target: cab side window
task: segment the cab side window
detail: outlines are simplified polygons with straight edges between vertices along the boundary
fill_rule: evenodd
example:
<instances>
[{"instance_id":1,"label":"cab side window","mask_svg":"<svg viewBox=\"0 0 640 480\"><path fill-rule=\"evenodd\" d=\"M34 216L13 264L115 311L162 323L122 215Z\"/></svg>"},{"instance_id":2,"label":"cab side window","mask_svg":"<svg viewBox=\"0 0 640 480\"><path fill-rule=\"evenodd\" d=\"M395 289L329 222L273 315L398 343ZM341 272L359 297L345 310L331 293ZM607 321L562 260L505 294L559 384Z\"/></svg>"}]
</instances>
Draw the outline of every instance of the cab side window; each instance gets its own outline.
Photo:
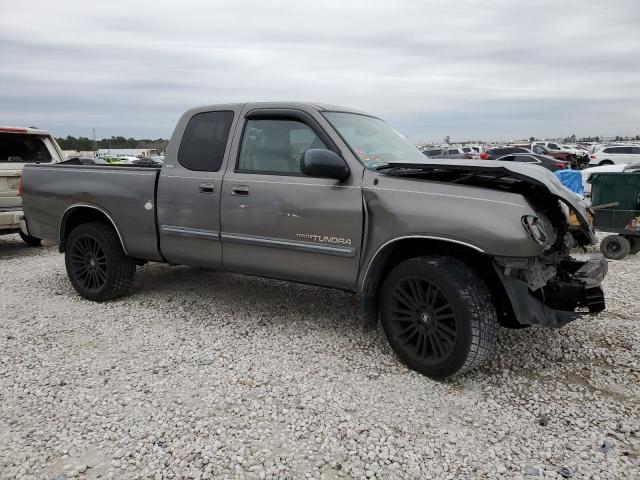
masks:
<instances>
[{"instance_id":1,"label":"cab side window","mask_svg":"<svg viewBox=\"0 0 640 480\"><path fill-rule=\"evenodd\" d=\"M193 171L203 171L218 172L221 167L234 114L229 111L220 111L216 112L205 112L194 115L190 120L183 135L179 148L177 158L181 166Z\"/></svg>"},{"instance_id":2,"label":"cab side window","mask_svg":"<svg viewBox=\"0 0 640 480\"><path fill-rule=\"evenodd\" d=\"M300 121L288 119L251 119L246 122L236 171L272 174L301 175L300 161L305 152L310 149L328 149L325 145L310 127Z\"/></svg>"}]
</instances>

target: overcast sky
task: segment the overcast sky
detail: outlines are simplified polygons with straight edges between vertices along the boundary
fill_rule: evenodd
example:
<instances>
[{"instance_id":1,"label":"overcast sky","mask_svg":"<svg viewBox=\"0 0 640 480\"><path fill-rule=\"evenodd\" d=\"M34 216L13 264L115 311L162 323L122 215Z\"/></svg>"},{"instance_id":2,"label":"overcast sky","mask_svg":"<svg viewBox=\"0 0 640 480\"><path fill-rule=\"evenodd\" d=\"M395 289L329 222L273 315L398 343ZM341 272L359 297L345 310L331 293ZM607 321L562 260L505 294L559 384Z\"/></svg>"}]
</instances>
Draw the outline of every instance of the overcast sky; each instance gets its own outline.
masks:
<instances>
[{"instance_id":1,"label":"overcast sky","mask_svg":"<svg viewBox=\"0 0 640 480\"><path fill-rule=\"evenodd\" d=\"M640 0L522 1L506 0L458 1L302 1L172 1L0 0L0 124L40 126L59 136L90 136L94 126L98 136L168 137L181 112L195 105L237 101L297 100L342 104L378 114L414 141L470 138L505 139L531 136L640 134Z\"/></svg>"}]
</instances>

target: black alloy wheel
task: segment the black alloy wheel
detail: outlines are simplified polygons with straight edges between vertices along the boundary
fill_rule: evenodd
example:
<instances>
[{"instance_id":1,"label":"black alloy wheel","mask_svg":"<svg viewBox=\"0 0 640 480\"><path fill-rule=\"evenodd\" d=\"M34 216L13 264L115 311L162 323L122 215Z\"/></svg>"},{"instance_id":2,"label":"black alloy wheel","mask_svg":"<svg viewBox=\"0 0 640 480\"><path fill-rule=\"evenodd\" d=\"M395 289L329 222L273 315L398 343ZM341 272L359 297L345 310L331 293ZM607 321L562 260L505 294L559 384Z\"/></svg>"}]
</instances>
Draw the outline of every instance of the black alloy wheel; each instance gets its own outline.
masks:
<instances>
[{"instance_id":1,"label":"black alloy wheel","mask_svg":"<svg viewBox=\"0 0 640 480\"><path fill-rule=\"evenodd\" d=\"M136 260L126 255L116 231L111 225L105 222L89 222L75 227L71 232L65 242L65 263L68 276L73 286L82 297L95 301L105 301L124 295L131 290L135 276Z\"/></svg>"},{"instance_id":2,"label":"black alloy wheel","mask_svg":"<svg viewBox=\"0 0 640 480\"><path fill-rule=\"evenodd\" d=\"M446 297L437 286L423 278L417 277L407 277L396 284L393 291L390 322L391 332L416 358L426 363L437 363L448 357L453 350L457 336L457 329L452 305Z\"/></svg>"},{"instance_id":3,"label":"black alloy wheel","mask_svg":"<svg viewBox=\"0 0 640 480\"><path fill-rule=\"evenodd\" d=\"M105 285L107 278L107 264L105 252L97 240L89 235L82 235L75 238L73 244L69 246L71 272L78 284L88 291L93 292L98 292Z\"/></svg>"},{"instance_id":4,"label":"black alloy wheel","mask_svg":"<svg viewBox=\"0 0 640 480\"><path fill-rule=\"evenodd\" d=\"M410 368L435 379L442 379L474 369L488 357L494 342L498 323L496 310L493 304L491 292L478 272L457 258L443 255L431 255L405 260L394 267L387 276L382 287L380 320L390 346L401 361Z\"/></svg>"}]
</instances>

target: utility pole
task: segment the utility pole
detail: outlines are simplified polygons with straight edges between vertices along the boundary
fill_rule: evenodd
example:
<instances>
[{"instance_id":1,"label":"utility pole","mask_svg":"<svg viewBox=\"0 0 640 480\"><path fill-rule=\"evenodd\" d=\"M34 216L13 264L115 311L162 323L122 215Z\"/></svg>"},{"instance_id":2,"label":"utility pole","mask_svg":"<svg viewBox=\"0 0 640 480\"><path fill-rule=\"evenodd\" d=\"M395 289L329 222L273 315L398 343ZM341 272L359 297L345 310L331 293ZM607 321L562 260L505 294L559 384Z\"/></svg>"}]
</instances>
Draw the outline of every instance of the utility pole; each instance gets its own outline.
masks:
<instances>
[{"instance_id":1,"label":"utility pole","mask_svg":"<svg viewBox=\"0 0 640 480\"><path fill-rule=\"evenodd\" d=\"M96 137L96 133L95 128L92 128L93 147L94 152L94 156L97 155L97 148Z\"/></svg>"}]
</instances>

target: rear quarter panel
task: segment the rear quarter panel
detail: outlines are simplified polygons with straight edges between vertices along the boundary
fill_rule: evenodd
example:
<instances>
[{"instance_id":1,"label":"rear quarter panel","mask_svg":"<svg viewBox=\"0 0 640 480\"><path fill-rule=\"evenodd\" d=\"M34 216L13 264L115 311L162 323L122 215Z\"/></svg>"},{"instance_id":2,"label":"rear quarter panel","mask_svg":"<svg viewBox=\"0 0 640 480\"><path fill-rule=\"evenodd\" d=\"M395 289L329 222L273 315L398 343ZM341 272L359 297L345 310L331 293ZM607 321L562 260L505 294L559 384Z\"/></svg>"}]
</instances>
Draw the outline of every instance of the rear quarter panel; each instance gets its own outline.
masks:
<instances>
[{"instance_id":1,"label":"rear quarter panel","mask_svg":"<svg viewBox=\"0 0 640 480\"><path fill-rule=\"evenodd\" d=\"M121 237L127 254L134 257L152 260L162 260L157 248L155 213L155 187L158 170L149 168L123 167L106 166L28 165L23 172L23 207L30 234L36 237L60 243L60 227L65 214L76 208L86 206L98 208L111 218Z\"/></svg>"}]
</instances>

